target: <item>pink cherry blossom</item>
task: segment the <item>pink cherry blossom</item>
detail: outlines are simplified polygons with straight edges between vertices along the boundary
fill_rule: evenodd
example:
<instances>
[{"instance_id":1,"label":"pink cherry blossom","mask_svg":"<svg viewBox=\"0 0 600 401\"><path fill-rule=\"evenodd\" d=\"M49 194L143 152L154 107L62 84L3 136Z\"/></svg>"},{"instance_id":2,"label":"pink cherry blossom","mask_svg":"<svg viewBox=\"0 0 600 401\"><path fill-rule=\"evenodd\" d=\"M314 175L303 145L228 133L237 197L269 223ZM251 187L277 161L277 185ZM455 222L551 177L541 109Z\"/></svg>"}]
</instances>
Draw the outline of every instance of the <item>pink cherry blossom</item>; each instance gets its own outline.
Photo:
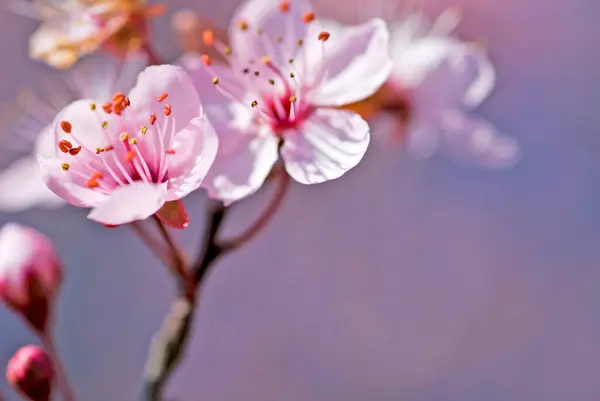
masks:
<instances>
[{"instance_id":1,"label":"pink cherry blossom","mask_svg":"<svg viewBox=\"0 0 600 401\"><path fill-rule=\"evenodd\" d=\"M7 305L21 315L38 331L44 333L54 301L62 280L62 267L51 240L41 233L31 228L21 226L13 223L8 223L0 231L0 296Z\"/></svg>"},{"instance_id":2,"label":"pink cherry blossom","mask_svg":"<svg viewBox=\"0 0 600 401\"><path fill-rule=\"evenodd\" d=\"M67 107L57 116L53 129L52 157L39 156L45 182L53 192L75 206L92 208L88 218L106 225L115 226L146 218L158 212L168 202L179 200L199 187L215 157L218 145L217 136L203 112L198 94L184 71L179 67L164 65L147 67L140 75L137 83L129 95L117 93L107 102L90 99L76 101Z\"/></svg>"},{"instance_id":3,"label":"pink cherry blossom","mask_svg":"<svg viewBox=\"0 0 600 401\"><path fill-rule=\"evenodd\" d=\"M6 375L8 381L14 389L32 401L50 401L55 374L52 359L48 353L43 348L33 345L28 345L19 349L12 357L7 364Z\"/></svg>"},{"instance_id":4,"label":"pink cherry blossom","mask_svg":"<svg viewBox=\"0 0 600 401\"><path fill-rule=\"evenodd\" d=\"M128 90L132 88L138 75L147 65L147 57L142 53L132 53L122 61L109 56L93 56L78 63L69 70L59 73L54 72L45 77L48 87L44 90L32 91L23 91L16 101L7 105L3 118L4 128L1 133L0 142L2 149L2 156L0 160L0 189L0 212L18 212L34 207L53 208L63 205L64 201L50 190L43 182L37 158L38 153L50 158L54 153L53 144L53 121L60 110L79 98L111 98L117 88ZM49 154L44 154L44 150L51 150Z\"/></svg>"},{"instance_id":5,"label":"pink cherry blossom","mask_svg":"<svg viewBox=\"0 0 600 401\"><path fill-rule=\"evenodd\" d=\"M478 106L492 93L496 78L495 69L481 44L462 41L452 34L461 17L458 9L452 8L446 11L432 24L422 12L416 11L403 18L390 21L390 52L393 62L393 70L386 85L384 106L389 112L400 111L408 120L404 129L408 148L413 154L428 157L439 151L458 161L495 169L511 166L518 161L520 154L519 146L515 139L501 134L488 122L469 112ZM390 131L389 125L383 121L390 121L389 116L381 115L374 119L374 129L384 132ZM395 127L396 132L403 128Z\"/></svg>"},{"instance_id":6,"label":"pink cherry blossom","mask_svg":"<svg viewBox=\"0 0 600 401\"><path fill-rule=\"evenodd\" d=\"M322 28L311 5L305 1L249 0L236 13L229 33L231 48L215 40L214 45L228 60L229 66L219 66L206 55L203 60L207 73L200 72L201 65L187 57L183 62L194 75L197 86L203 89L211 79L217 91L208 92L203 98L207 104L207 111L220 136L220 148L217 159L204 184L210 195L228 203L249 195L259 188L280 156L289 175L299 183L314 184L338 178L356 165L362 158L369 143L369 126L358 114L339 109L341 105L367 98L385 82L391 67L387 51L388 33L382 20L374 20L359 26L348 27L338 35L331 35Z\"/></svg>"}]
</instances>

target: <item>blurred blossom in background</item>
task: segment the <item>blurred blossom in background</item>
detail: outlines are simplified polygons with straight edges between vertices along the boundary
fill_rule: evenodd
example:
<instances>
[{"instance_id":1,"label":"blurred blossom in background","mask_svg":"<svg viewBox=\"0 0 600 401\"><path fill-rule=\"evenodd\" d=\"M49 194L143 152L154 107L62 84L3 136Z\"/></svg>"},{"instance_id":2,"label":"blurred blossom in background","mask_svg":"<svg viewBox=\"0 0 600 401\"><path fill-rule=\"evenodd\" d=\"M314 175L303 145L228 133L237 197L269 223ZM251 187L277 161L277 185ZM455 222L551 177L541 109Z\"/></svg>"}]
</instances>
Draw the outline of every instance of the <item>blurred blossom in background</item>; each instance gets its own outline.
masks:
<instances>
[{"instance_id":1,"label":"blurred blossom in background","mask_svg":"<svg viewBox=\"0 0 600 401\"><path fill-rule=\"evenodd\" d=\"M462 38L484 44L496 69L496 86L490 97L473 114L520 142L523 157L513 168L495 172L457 163L440 153L427 160L410 156L401 149L372 146L361 164L338 180L316 186L293 185L286 203L266 231L244 249L221 262L206 282L190 350L167 391L171 399L195 400L200 392L205 399L274 401L475 400L596 401L600 396L600 321L597 317L600 306L600 212L600 157L600 84L599 29L600 3L582 0L508 0L501 2L493 0L423 0L422 8L432 21L451 5L462 8L462 19L455 32ZM159 327L173 297L172 283L159 263L126 228L108 230L85 218L86 211L66 206L51 211L40 208L15 214L0 214L1 223L12 221L32 226L51 236L68 271L58 303L57 341L79 398L92 401L136 399L150 335ZM48 77L48 67L28 59L28 39L40 23L2 10L0 20L3 78L0 101L13 102L25 88L36 89L61 82ZM150 20L150 37L162 59L173 61L178 58L178 42L171 33L170 18L177 9L191 8L224 28L239 0L166 0L166 16ZM374 15L379 8L364 0L314 0L321 16L352 23ZM5 364L18 348L36 341L19 319L3 308L0 354ZM225 231L238 232L260 211L269 194L261 192L236 208ZM204 222L197 219L180 235L187 248L192 250ZM197 194L185 199L190 215L200 215L207 197ZM21 156L4 145L0 151L2 169ZM10 401L19 399L3 381L0 390Z\"/></svg>"}]
</instances>

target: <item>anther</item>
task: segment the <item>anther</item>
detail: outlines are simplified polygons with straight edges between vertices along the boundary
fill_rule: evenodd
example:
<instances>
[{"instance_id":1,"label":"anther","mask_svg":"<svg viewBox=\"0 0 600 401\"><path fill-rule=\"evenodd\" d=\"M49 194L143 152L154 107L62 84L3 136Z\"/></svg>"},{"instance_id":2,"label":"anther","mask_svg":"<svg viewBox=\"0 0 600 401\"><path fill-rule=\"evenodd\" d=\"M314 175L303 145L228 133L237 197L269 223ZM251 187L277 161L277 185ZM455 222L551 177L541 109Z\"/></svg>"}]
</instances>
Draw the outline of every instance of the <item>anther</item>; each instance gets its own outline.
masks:
<instances>
[{"instance_id":1,"label":"anther","mask_svg":"<svg viewBox=\"0 0 600 401\"><path fill-rule=\"evenodd\" d=\"M97 171L97 172L92 173L91 178L92 179L102 179L103 177L103 173Z\"/></svg>"},{"instance_id":2,"label":"anther","mask_svg":"<svg viewBox=\"0 0 600 401\"><path fill-rule=\"evenodd\" d=\"M100 185L99 184L98 180L94 178L91 178L86 181L86 186L90 188L96 188Z\"/></svg>"},{"instance_id":3,"label":"anther","mask_svg":"<svg viewBox=\"0 0 600 401\"><path fill-rule=\"evenodd\" d=\"M71 133L72 129L72 124L67 121L62 121L61 120L60 125L62 129L65 133Z\"/></svg>"},{"instance_id":4,"label":"anther","mask_svg":"<svg viewBox=\"0 0 600 401\"><path fill-rule=\"evenodd\" d=\"M306 12L302 17L302 21L305 23L310 23L314 21L316 17L315 13L313 12Z\"/></svg>"},{"instance_id":5,"label":"anther","mask_svg":"<svg viewBox=\"0 0 600 401\"><path fill-rule=\"evenodd\" d=\"M74 148L69 149L69 154L73 156L75 156L80 153L80 152L82 148L83 147L79 146Z\"/></svg>"},{"instance_id":6,"label":"anther","mask_svg":"<svg viewBox=\"0 0 600 401\"><path fill-rule=\"evenodd\" d=\"M90 109L91 111L95 111L97 106L96 105L95 103L91 103L90 105Z\"/></svg>"},{"instance_id":7,"label":"anther","mask_svg":"<svg viewBox=\"0 0 600 401\"><path fill-rule=\"evenodd\" d=\"M135 145L137 144L137 140L136 138L132 138L129 140L129 144L131 145Z\"/></svg>"},{"instance_id":8,"label":"anther","mask_svg":"<svg viewBox=\"0 0 600 401\"><path fill-rule=\"evenodd\" d=\"M257 106L258 106L258 102L255 100L251 103L251 107L253 107L253 108Z\"/></svg>"},{"instance_id":9,"label":"anther","mask_svg":"<svg viewBox=\"0 0 600 401\"><path fill-rule=\"evenodd\" d=\"M288 75L290 75L290 78L294 78L295 76L296 75L292 72Z\"/></svg>"},{"instance_id":10,"label":"anther","mask_svg":"<svg viewBox=\"0 0 600 401\"><path fill-rule=\"evenodd\" d=\"M170 148L171 149L166 149L165 152L167 154L171 154L171 155L176 153L176 151L174 149Z\"/></svg>"},{"instance_id":11,"label":"anther","mask_svg":"<svg viewBox=\"0 0 600 401\"><path fill-rule=\"evenodd\" d=\"M107 121L103 121L101 125L103 129L106 129L108 127L108 123Z\"/></svg>"},{"instance_id":12,"label":"anther","mask_svg":"<svg viewBox=\"0 0 600 401\"><path fill-rule=\"evenodd\" d=\"M323 42L328 40L330 36L330 33L328 32L322 31L324 32L320 32L318 36L318 39Z\"/></svg>"},{"instance_id":13,"label":"anther","mask_svg":"<svg viewBox=\"0 0 600 401\"><path fill-rule=\"evenodd\" d=\"M203 34L202 39L203 37L203 43L208 46L212 46L214 43L214 32L211 30L205 30L204 32L203 30Z\"/></svg>"},{"instance_id":14,"label":"anther","mask_svg":"<svg viewBox=\"0 0 600 401\"><path fill-rule=\"evenodd\" d=\"M71 166L67 163L63 163L62 162L61 167L63 171L68 171L70 167Z\"/></svg>"},{"instance_id":15,"label":"anther","mask_svg":"<svg viewBox=\"0 0 600 401\"><path fill-rule=\"evenodd\" d=\"M157 119L156 114L155 115L154 113L150 115L150 124L153 125L155 124Z\"/></svg>"},{"instance_id":16,"label":"anther","mask_svg":"<svg viewBox=\"0 0 600 401\"><path fill-rule=\"evenodd\" d=\"M289 11L290 9L290 2L288 1L282 1L280 4L280 11L283 13L285 13Z\"/></svg>"},{"instance_id":17,"label":"anther","mask_svg":"<svg viewBox=\"0 0 600 401\"><path fill-rule=\"evenodd\" d=\"M275 83L276 82L272 79L270 79L268 80L269 84L274 85Z\"/></svg>"},{"instance_id":18,"label":"anther","mask_svg":"<svg viewBox=\"0 0 600 401\"><path fill-rule=\"evenodd\" d=\"M72 143L66 140L62 140L58 142L58 148L64 153L68 153L70 149L72 149L73 146Z\"/></svg>"},{"instance_id":19,"label":"anther","mask_svg":"<svg viewBox=\"0 0 600 401\"><path fill-rule=\"evenodd\" d=\"M209 66L212 65L212 61L211 57L205 54L201 56L201 60L202 62L205 66Z\"/></svg>"},{"instance_id":20,"label":"anther","mask_svg":"<svg viewBox=\"0 0 600 401\"><path fill-rule=\"evenodd\" d=\"M250 70L249 68L245 68L241 71L245 74L247 74L251 71Z\"/></svg>"},{"instance_id":21,"label":"anther","mask_svg":"<svg viewBox=\"0 0 600 401\"><path fill-rule=\"evenodd\" d=\"M271 57L267 55L262 57L261 58L261 63L265 64L269 64L271 61Z\"/></svg>"},{"instance_id":22,"label":"anther","mask_svg":"<svg viewBox=\"0 0 600 401\"><path fill-rule=\"evenodd\" d=\"M295 96L291 96L289 99L290 102L296 102L297 100L297 98Z\"/></svg>"},{"instance_id":23,"label":"anther","mask_svg":"<svg viewBox=\"0 0 600 401\"><path fill-rule=\"evenodd\" d=\"M226 46L223 50L226 55L230 55L232 53L232 49L230 47Z\"/></svg>"},{"instance_id":24,"label":"anther","mask_svg":"<svg viewBox=\"0 0 600 401\"><path fill-rule=\"evenodd\" d=\"M148 130L148 127L145 125L143 125L140 130L142 134L142 135L146 135Z\"/></svg>"},{"instance_id":25,"label":"anther","mask_svg":"<svg viewBox=\"0 0 600 401\"><path fill-rule=\"evenodd\" d=\"M117 93L113 96L112 101L115 103L122 103L125 99L126 98L125 94L121 93Z\"/></svg>"},{"instance_id":26,"label":"anther","mask_svg":"<svg viewBox=\"0 0 600 401\"><path fill-rule=\"evenodd\" d=\"M165 104L164 108L164 112L165 116L169 116L171 114L172 110L171 105L169 104Z\"/></svg>"},{"instance_id":27,"label":"anther","mask_svg":"<svg viewBox=\"0 0 600 401\"><path fill-rule=\"evenodd\" d=\"M298 46L302 46L303 42L303 41L302 39L298 39L297 42L297 44Z\"/></svg>"},{"instance_id":28,"label":"anther","mask_svg":"<svg viewBox=\"0 0 600 401\"><path fill-rule=\"evenodd\" d=\"M135 158L136 152L134 151L128 151L125 156L124 158L125 162L129 163L130 162Z\"/></svg>"},{"instance_id":29,"label":"anther","mask_svg":"<svg viewBox=\"0 0 600 401\"><path fill-rule=\"evenodd\" d=\"M260 72L258 71L254 71L254 74L257 78L260 74Z\"/></svg>"},{"instance_id":30,"label":"anther","mask_svg":"<svg viewBox=\"0 0 600 401\"><path fill-rule=\"evenodd\" d=\"M289 65L290 64L293 64L294 63L294 59L292 58L288 60Z\"/></svg>"},{"instance_id":31,"label":"anther","mask_svg":"<svg viewBox=\"0 0 600 401\"><path fill-rule=\"evenodd\" d=\"M248 29L248 24L247 22L243 20L239 20L237 23L238 28L244 31Z\"/></svg>"},{"instance_id":32,"label":"anther","mask_svg":"<svg viewBox=\"0 0 600 401\"><path fill-rule=\"evenodd\" d=\"M99 147L97 149L96 147L96 152L94 153L99 154L105 151L104 150L104 149Z\"/></svg>"},{"instance_id":33,"label":"anther","mask_svg":"<svg viewBox=\"0 0 600 401\"><path fill-rule=\"evenodd\" d=\"M103 149L106 151L110 151L114 149L114 146L112 145L108 145Z\"/></svg>"},{"instance_id":34,"label":"anther","mask_svg":"<svg viewBox=\"0 0 600 401\"><path fill-rule=\"evenodd\" d=\"M214 77L212 80L213 85L218 85L219 83L219 79L218 77Z\"/></svg>"},{"instance_id":35,"label":"anther","mask_svg":"<svg viewBox=\"0 0 600 401\"><path fill-rule=\"evenodd\" d=\"M280 36L275 36L275 42L277 43L281 43L282 41L282 37Z\"/></svg>"},{"instance_id":36,"label":"anther","mask_svg":"<svg viewBox=\"0 0 600 401\"><path fill-rule=\"evenodd\" d=\"M163 93L159 96L157 97L157 101L160 102L164 101L168 96L167 92Z\"/></svg>"},{"instance_id":37,"label":"anther","mask_svg":"<svg viewBox=\"0 0 600 401\"><path fill-rule=\"evenodd\" d=\"M124 103L125 107L129 107L131 104L129 97L126 97L124 101Z\"/></svg>"},{"instance_id":38,"label":"anther","mask_svg":"<svg viewBox=\"0 0 600 401\"><path fill-rule=\"evenodd\" d=\"M125 132L122 132L119 137L119 141L122 142L124 142L128 141L129 137L129 133Z\"/></svg>"},{"instance_id":39,"label":"anther","mask_svg":"<svg viewBox=\"0 0 600 401\"><path fill-rule=\"evenodd\" d=\"M113 104L109 102L107 102L102 105L103 109L107 114L111 114L112 112L112 108Z\"/></svg>"}]
</instances>

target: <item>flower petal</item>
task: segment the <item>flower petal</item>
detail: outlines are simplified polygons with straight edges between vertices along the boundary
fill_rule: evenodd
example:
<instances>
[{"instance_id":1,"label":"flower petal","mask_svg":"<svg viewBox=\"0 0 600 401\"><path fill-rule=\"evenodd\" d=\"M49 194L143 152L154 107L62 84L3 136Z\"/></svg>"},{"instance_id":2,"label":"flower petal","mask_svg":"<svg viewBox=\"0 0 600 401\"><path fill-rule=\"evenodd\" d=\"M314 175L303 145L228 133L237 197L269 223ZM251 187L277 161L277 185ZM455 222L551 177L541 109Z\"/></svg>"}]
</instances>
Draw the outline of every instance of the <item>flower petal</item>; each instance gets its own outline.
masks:
<instances>
[{"instance_id":1,"label":"flower petal","mask_svg":"<svg viewBox=\"0 0 600 401\"><path fill-rule=\"evenodd\" d=\"M148 66L139 76L136 86L132 90L129 95L131 106L137 115L148 116L155 114L157 118L156 125L161 128L165 117L165 105L169 103L172 111L170 117L174 122L174 131L178 132L184 129L191 120L202 115L202 108L198 94L194 87L192 82L182 68L170 65ZM160 103L157 99L166 93L168 97Z\"/></svg>"},{"instance_id":2,"label":"flower petal","mask_svg":"<svg viewBox=\"0 0 600 401\"><path fill-rule=\"evenodd\" d=\"M287 172L297 181L304 184L314 184L338 178L358 164L367 150L370 138L368 124L357 114L349 111L330 109L318 109L311 118L306 121L300 131L286 132L285 139L281 152Z\"/></svg>"},{"instance_id":3,"label":"flower petal","mask_svg":"<svg viewBox=\"0 0 600 401\"><path fill-rule=\"evenodd\" d=\"M48 189L43 180L39 164L36 158L32 156L26 156L14 162L0 174L0 206L0 210L7 212L17 212L40 206L48 208L52 208L60 206L64 204L62 199Z\"/></svg>"},{"instance_id":4,"label":"flower petal","mask_svg":"<svg viewBox=\"0 0 600 401\"><path fill-rule=\"evenodd\" d=\"M516 139L500 134L489 122L474 116L468 116L458 111L446 111L442 114L441 123L441 147L448 154L459 161L493 169L501 169L514 166L520 158L520 149Z\"/></svg>"},{"instance_id":5,"label":"flower petal","mask_svg":"<svg viewBox=\"0 0 600 401\"><path fill-rule=\"evenodd\" d=\"M155 184L139 182L134 183L116 188L106 200L97 206L89 213L88 218L103 224L110 225L120 225L132 222L138 220L143 220L153 215L165 204L166 199L166 185L162 184Z\"/></svg>"},{"instance_id":6,"label":"flower petal","mask_svg":"<svg viewBox=\"0 0 600 401\"><path fill-rule=\"evenodd\" d=\"M211 197L222 200L226 205L252 194L261 187L278 158L278 140L271 132L261 131L259 127L253 125L252 115L244 106L231 102L228 107L207 107L206 110L219 135L219 150L215 161L203 183L202 186L207 189Z\"/></svg>"},{"instance_id":7,"label":"flower petal","mask_svg":"<svg viewBox=\"0 0 600 401\"><path fill-rule=\"evenodd\" d=\"M472 56L475 63L476 63L478 72L476 77L468 88L463 98L463 104L467 107L473 109L477 107L485 100L489 97L494 88L496 81L496 72L494 66L483 49L474 49Z\"/></svg>"},{"instance_id":8,"label":"flower petal","mask_svg":"<svg viewBox=\"0 0 600 401\"><path fill-rule=\"evenodd\" d=\"M217 154L218 146L218 137L205 115L201 117L193 119L186 128L179 132L175 137L172 147L174 154L168 155L169 191L167 198L169 201L180 199L198 188L206 176L214 161Z\"/></svg>"},{"instance_id":9,"label":"flower petal","mask_svg":"<svg viewBox=\"0 0 600 401\"><path fill-rule=\"evenodd\" d=\"M375 93L388 77L392 66L388 53L389 35L385 22L379 19L374 19L369 22L361 25L341 28L336 30L324 44L317 39L321 29L319 24L312 25L306 42L305 57L300 63L305 65L307 73L302 75L302 79L318 80L325 75L325 81L317 85L309 95L312 102L318 105L329 106L341 106L362 100Z\"/></svg>"},{"instance_id":10,"label":"flower petal","mask_svg":"<svg viewBox=\"0 0 600 401\"><path fill-rule=\"evenodd\" d=\"M233 52L237 60L245 61L252 59L256 60L263 56L269 55L274 62L281 66L286 64L287 59L294 57L297 50L297 40L306 38L307 24L303 22L302 17L306 12L313 11L313 7L309 2L302 0L295 0L290 2L290 8L285 14L280 10L282 0L250 0L244 2L235 15L229 31L229 35ZM282 42L276 45L279 50L275 51L272 46L267 45L267 42L274 42L276 37L282 37ZM247 29L239 29L242 21L247 24ZM256 33L260 28L261 34Z\"/></svg>"}]
</instances>

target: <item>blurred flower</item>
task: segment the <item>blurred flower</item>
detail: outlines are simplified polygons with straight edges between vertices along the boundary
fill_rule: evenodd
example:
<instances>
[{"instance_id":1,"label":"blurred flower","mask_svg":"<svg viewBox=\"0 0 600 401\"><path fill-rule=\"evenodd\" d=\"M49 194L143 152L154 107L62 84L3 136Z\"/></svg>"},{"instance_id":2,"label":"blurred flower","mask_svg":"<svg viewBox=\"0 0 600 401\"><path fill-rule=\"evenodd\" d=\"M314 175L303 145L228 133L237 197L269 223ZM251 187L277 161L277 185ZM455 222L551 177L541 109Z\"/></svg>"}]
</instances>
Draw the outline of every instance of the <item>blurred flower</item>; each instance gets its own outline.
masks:
<instances>
[{"instance_id":1,"label":"blurred flower","mask_svg":"<svg viewBox=\"0 0 600 401\"><path fill-rule=\"evenodd\" d=\"M33 345L28 345L19 349L8 362L6 374L8 381L14 389L32 401L50 401L52 391L54 376L54 370L52 360L48 353L43 348Z\"/></svg>"},{"instance_id":2,"label":"blurred flower","mask_svg":"<svg viewBox=\"0 0 600 401\"><path fill-rule=\"evenodd\" d=\"M156 5L147 5L145 0L55 0L51 1L37 0L30 1L14 0L8 4L13 11L33 17L43 22L30 39L30 57L41 60L56 68L70 68L81 56L93 53L101 46L117 55L122 56L133 50L144 49L147 44L147 19L163 12L163 7Z\"/></svg>"},{"instance_id":3,"label":"blurred flower","mask_svg":"<svg viewBox=\"0 0 600 401\"><path fill-rule=\"evenodd\" d=\"M31 92L23 92L15 102L8 104L4 111L2 134L0 144L6 153L2 154L0 169L0 211L9 212L16 212L39 206L50 208L62 205L64 201L47 188L43 181L36 155L49 148L53 139L51 132L53 121L60 110L78 98L110 98L117 88L130 89L133 85L137 76L147 64L146 58L141 52L127 56L124 60L117 60L110 56L89 58L79 63L70 70L49 76L46 81L49 87L39 96Z\"/></svg>"},{"instance_id":4,"label":"blurred flower","mask_svg":"<svg viewBox=\"0 0 600 401\"><path fill-rule=\"evenodd\" d=\"M214 166L204 184L210 195L229 203L251 194L261 186L280 154L290 176L302 184L314 184L337 178L352 168L362 159L369 142L369 127L358 114L334 107L363 99L375 92L387 78L391 66L387 52L388 32L382 20L374 20L360 26L348 27L337 36L322 30L309 3L302 1L251 0L244 3L236 15L230 31L231 48L215 39L210 31L205 32L203 40L214 45L229 62L229 66L217 66L208 55L202 58L208 74L199 73L200 65L187 58L182 61L202 82L195 82L206 102L215 107L207 107L207 112L220 137L220 149ZM210 74L216 90L205 90L206 83L211 81Z\"/></svg>"},{"instance_id":5,"label":"blurred flower","mask_svg":"<svg viewBox=\"0 0 600 401\"><path fill-rule=\"evenodd\" d=\"M185 53L207 54L211 57L220 61L225 61L222 57L222 53L213 47L211 43L205 44L203 32L209 32L212 37L224 43L227 42L227 32L223 29L219 28L214 22L209 19L202 17L194 11L185 9L176 12L173 16L171 22L175 36L179 43L180 49Z\"/></svg>"},{"instance_id":6,"label":"blurred flower","mask_svg":"<svg viewBox=\"0 0 600 401\"><path fill-rule=\"evenodd\" d=\"M421 12L413 12L405 18L390 23L390 52L394 65L390 78L378 93L366 101L353 104L347 108L360 113L366 118L376 116L374 129L386 132L390 130L385 121L393 123L392 131L397 133L395 139L405 140L409 149L416 154L427 157L440 150L457 160L492 168L500 168L514 165L520 154L518 143L512 138L502 135L488 122L467 112L477 107L490 95L495 83L495 70L483 47L477 43L464 42L453 36L452 32L461 18L457 9L452 8L443 13L432 25ZM335 32L335 24L330 22L329 29ZM389 115L396 117L391 122ZM379 111L387 112L378 116Z\"/></svg>"},{"instance_id":7,"label":"blurred flower","mask_svg":"<svg viewBox=\"0 0 600 401\"><path fill-rule=\"evenodd\" d=\"M177 201L199 187L216 155L218 139L203 112L199 97L190 80L181 68L168 65L147 67L140 75L137 83L129 95L117 93L106 104L90 99L76 101L64 109L57 118L52 131L53 141L47 141L52 145L39 155L44 180L49 188L68 202L76 206L93 208L88 217L106 225L119 225L146 218L160 211L166 202ZM167 215L171 216L174 208L167 207Z\"/></svg>"},{"instance_id":8,"label":"blurred flower","mask_svg":"<svg viewBox=\"0 0 600 401\"><path fill-rule=\"evenodd\" d=\"M52 308L62 280L62 266L50 239L36 230L13 223L8 223L0 231L0 296L5 303L16 312L23 316L38 333L45 333L46 328Z\"/></svg>"}]
</instances>

